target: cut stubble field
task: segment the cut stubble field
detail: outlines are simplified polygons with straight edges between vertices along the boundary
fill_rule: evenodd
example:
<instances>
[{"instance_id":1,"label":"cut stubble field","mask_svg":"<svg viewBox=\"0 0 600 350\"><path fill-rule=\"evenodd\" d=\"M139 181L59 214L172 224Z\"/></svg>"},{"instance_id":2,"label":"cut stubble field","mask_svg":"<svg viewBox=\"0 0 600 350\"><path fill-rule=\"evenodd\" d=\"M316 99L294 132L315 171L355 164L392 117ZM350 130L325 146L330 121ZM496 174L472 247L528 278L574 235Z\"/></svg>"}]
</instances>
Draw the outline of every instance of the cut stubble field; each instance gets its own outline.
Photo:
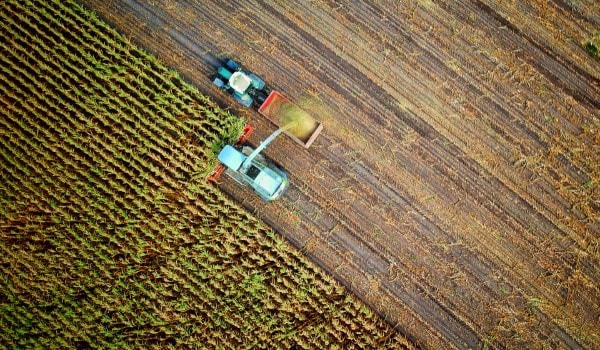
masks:
<instances>
[{"instance_id":1,"label":"cut stubble field","mask_svg":"<svg viewBox=\"0 0 600 350\"><path fill-rule=\"evenodd\" d=\"M285 199L267 206L226 179L221 187L269 224L421 346L428 348L592 348L600 344L599 229L600 63L586 52L586 43L600 35L600 10L596 1L316 1L304 2L274 1L105 1L85 0L86 5L186 77L204 93L214 95L222 106L228 106L257 125L257 141L275 128L253 111L241 109L209 83L211 56L233 56L291 99L309 97L319 100L330 112L319 116L326 128L309 151L298 151L290 140L280 139L266 152L290 171L292 184Z\"/></svg>"}]
</instances>

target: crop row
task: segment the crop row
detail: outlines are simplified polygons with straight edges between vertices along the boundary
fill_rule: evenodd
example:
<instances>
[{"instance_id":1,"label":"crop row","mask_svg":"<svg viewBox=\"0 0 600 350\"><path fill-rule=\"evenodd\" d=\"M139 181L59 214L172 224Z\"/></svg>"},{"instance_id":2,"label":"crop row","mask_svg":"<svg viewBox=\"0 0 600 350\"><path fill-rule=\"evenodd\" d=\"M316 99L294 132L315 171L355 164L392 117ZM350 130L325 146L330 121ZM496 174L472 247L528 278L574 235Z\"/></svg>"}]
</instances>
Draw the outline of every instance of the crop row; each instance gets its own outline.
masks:
<instances>
[{"instance_id":1,"label":"crop row","mask_svg":"<svg viewBox=\"0 0 600 350\"><path fill-rule=\"evenodd\" d=\"M0 124L1 202L0 270L3 274L0 327L7 330L0 337L3 344L15 347L96 347L111 348L199 345L232 348L271 344L284 347L323 348L333 344L376 347L386 342L399 348L409 344L393 334L390 328L285 242L204 179L216 163L214 150L239 136L244 121L223 111L146 53L135 47L75 2L43 1L32 4L9 0L0 4L2 19L1 40L9 44L0 53L1 107Z\"/></svg>"},{"instance_id":2,"label":"crop row","mask_svg":"<svg viewBox=\"0 0 600 350\"><path fill-rule=\"evenodd\" d=\"M96 81L96 89L89 89L84 86L83 91L76 91L75 93L77 100L85 105L88 105L93 107L91 111L86 111L89 113L94 113L94 110L102 106L97 106L98 95L105 97L112 103L107 106L111 112L112 112L119 117L126 117L132 115L139 118L136 119L136 123L130 122L131 125L124 125L127 127L131 127L135 126L139 133L149 132L148 136L156 143L160 144L160 140L157 136L161 135L161 136L165 135L164 131L165 125L155 126L156 120L163 121L165 116L169 116L173 115L169 111L161 110L155 111L151 110L147 112L151 115L156 112L163 112L159 115L163 118L158 118L151 122L143 117L148 113L140 113L141 110L143 112L146 106L153 106L157 104L147 99L144 94L135 95L130 93L124 95L125 98L121 99L111 98L112 91L120 91L113 86L100 85L100 87ZM75 63L71 70L66 73L75 72L72 82L83 81L85 78L88 72L84 71L78 75L77 73L81 71L82 67L86 67L93 66L93 62L84 62ZM65 49L62 53L75 60L76 60L81 56L71 53L74 52L79 48L75 47ZM153 127L152 134L149 130L139 129L140 123L144 123L147 126ZM114 129L110 123L106 123L100 126L110 129ZM219 134L214 132L210 133L205 130L199 130L203 132L201 134L212 135ZM56 41L49 46L57 47L61 47ZM47 67L45 71L56 69L56 67ZM143 75L136 71L132 76L138 76ZM216 117L210 121L215 123L219 121ZM47 59L44 55L42 50L41 56L42 55L41 59ZM98 71L92 71L93 74L98 74ZM36 40L34 36L31 40ZM78 108L76 103L74 108ZM56 88L60 88L60 86L55 86ZM83 102L79 100L83 98ZM132 110L131 106L135 107ZM32 57L26 57L29 59ZM134 138L136 135L134 132ZM112 113L109 117L113 115Z\"/></svg>"}]
</instances>

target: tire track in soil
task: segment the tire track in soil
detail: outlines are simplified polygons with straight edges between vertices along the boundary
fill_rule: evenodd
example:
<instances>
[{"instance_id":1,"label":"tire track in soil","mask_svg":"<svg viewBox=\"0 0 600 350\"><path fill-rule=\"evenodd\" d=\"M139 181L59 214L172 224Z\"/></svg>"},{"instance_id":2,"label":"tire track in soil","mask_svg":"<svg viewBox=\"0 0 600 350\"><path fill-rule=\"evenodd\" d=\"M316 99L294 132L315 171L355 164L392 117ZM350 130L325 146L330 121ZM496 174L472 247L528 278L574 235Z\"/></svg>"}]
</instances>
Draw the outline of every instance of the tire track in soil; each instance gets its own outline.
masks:
<instances>
[{"instance_id":1,"label":"tire track in soil","mask_svg":"<svg viewBox=\"0 0 600 350\"><path fill-rule=\"evenodd\" d=\"M526 213L533 213L535 212L532 207L517 194L500 182L492 183L487 191L479 189L474 193L476 198L481 198L477 201L482 205L489 208L487 209L492 213L497 213L498 211L488 206L490 202L494 207L499 208L504 207L497 203L493 196L498 190L508 193L508 195L515 203L517 208L521 207L522 209L515 212L513 216L522 210ZM471 163L469 167L475 168L475 172L481 177L488 178L492 178L491 174L484 170L477 164ZM371 91L375 90L377 96L385 95L386 94L374 88L374 84L370 84L367 88ZM457 157L462 159L466 159L466 156L459 151L450 149L451 153L459 153ZM538 224L542 226L546 224L553 224L547 218L541 217L542 223ZM434 135L429 137L431 137L436 140L443 139L443 137L433 131ZM558 231L558 227L554 226L549 228L543 229L543 232L548 232L554 229ZM389 99L380 100L380 105L387 107L391 110L385 103ZM520 226L525 227L529 224L527 221L520 221ZM364 84L369 82L369 79L358 78ZM479 182L478 186L468 187L467 189L473 189L479 187L483 184ZM296 32L304 33L298 28L293 28L295 33ZM350 76L354 76L358 74L350 70ZM531 220L531 216L527 215L523 220ZM330 53L323 55L329 57L334 56ZM521 277L522 282L528 280L525 278ZM440 158L451 159L446 154L446 157L442 157ZM536 287L532 286L531 289L536 291ZM339 85L335 90L339 92ZM311 42L312 46L316 46L316 44ZM540 215L538 214L533 214L533 217ZM503 216L507 215L503 213L499 214ZM322 52L325 50L316 50ZM475 86L471 85L474 90ZM345 72L349 70L345 68ZM457 169L461 169L458 165Z\"/></svg>"},{"instance_id":2,"label":"tire track in soil","mask_svg":"<svg viewBox=\"0 0 600 350\"><path fill-rule=\"evenodd\" d=\"M340 208L329 207L328 215L336 221L336 227L342 227L344 230L335 230L336 234L328 236L329 241L347 250L360 253L352 256L350 262L358 272L365 271L372 275L387 275L391 262L385 257L394 256L387 248L376 242L371 242L364 238L364 224L356 223L357 216L352 217L342 213ZM426 310L427 314L420 316L437 325L444 325L439 330L444 337L452 339L458 344L462 342L462 346L473 347L479 345L474 331L463 322L441 302L427 292L426 288L420 285L420 281L406 276L411 280L411 284L418 292L414 294L404 293L390 282L383 280L383 284L394 296L415 309ZM299 202L327 202L326 198L314 190L311 190L311 186L306 186L298 189L305 199ZM311 222L307 214L301 222ZM353 291L352 285L341 281L347 287ZM350 213L360 213L356 209ZM304 247L311 246L309 241ZM462 338L455 338L459 333ZM409 266L399 265L406 268Z\"/></svg>"},{"instance_id":3,"label":"tire track in soil","mask_svg":"<svg viewBox=\"0 0 600 350\"><path fill-rule=\"evenodd\" d=\"M459 158L464 162L467 158L463 156L465 155L463 154L458 154L452 149L447 147L442 149L445 151L452 152L452 157L445 157L442 155L439 156L440 160L446 159L450 161L455 158ZM473 167L474 169L481 168L478 164L471 162L471 164L467 166L469 167ZM485 170L483 176L478 170L479 176L481 176L488 177L492 175L490 174L485 174ZM439 142L441 138L437 137L435 138L436 142ZM477 86L472 85L470 85L475 91L476 87ZM505 111L505 114L508 115L508 112ZM440 141L442 142L447 141L445 140ZM545 147L547 145L541 144ZM516 192L515 195L517 195Z\"/></svg>"},{"instance_id":4,"label":"tire track in soil","mask_svg":"<svg viewBox=\"0 0 600 350\"><path fill-rule=\"evenodd\" d=\"M560 60L559 54L552 50L552 48L542 46L536 41L518 28L508 19L504 17L482 1L477 1L475 6L481 9L483 13L489 16L501 25L507 27L514 35L511 42L519 42L521 38L528 42L521 47L533 47L539 52L533 52L537 58L544 57L543 60L532 61L538 70L551 80L553 84L559 87L574 97L575 99L588 105L592 108L600 109L600 101L597 96L593 96L594 85L597 87L600 83L599 79L567 60ZM580 87L576 84L580 82L588 82L590 86L584 87ZM552 63L562 61L560 65ZM573 75L579 79L572 79ZM571 87L575 85L577 89Z\"/></svg>"},{"instance_id":5,"label":"tire track in soil","mask_svg":"<svg viewBox=\"0 0 600 350\"><path fill-rule=\"evenodd\" d=\"M325 3L331 10L327 14L310 4L302 4L295 13L286 5L256 1L239 4L224 2L180 4L194 9L199 22L185 26L173 19L165 3L152 6L144 2L126 1L129 10L123 11L121 21L145 22L135 18L140 7L161 27L154 30L158 37L135 36L154 51L177 49L182 58L201 63L192 69L175 61L205 93L212 94L225 105L234 105L231 100L215 92L204 79L209 70L201 65L202 51L231 53L242 58L242 63L283 92L299 91L307 84L323 87L324 101L341 113L339 119L325 120L326 129L309 152L296 152L291 158L287 151L296 146L288 140L279 140L266 152L291 172L293 185L286 199L267 207L226 179L223 188L266 221L385 316L387 310L406 311L395 315L398 328L406 331L417 343L427 347L480 347L496 321L480 318L486 313L467 300L502 299L497 286L490 278L497 272L512 290L536 291L532 272L544 270L539 261L531 261L528 268L514 271L502 255L514 248L524 257L552 230L562 235L566 246L573 242L539 195L523 193L516 177L499 176L498 172L474 159L465 149L467 134L449 137L451 129L414 105L400 112L396 104L400 97L433 104L434 108L445 108L442 102L453 93L427 85L441 76L451 79L450 87L461 86L472 100L481 95L482 88L492 92L491 105L476 101L469 102L473 112L497 117L497 130L524 140L529 148L545 148L544 126L518 120L517 129L511 117L523 115L516 107L503 102L510 88L498 83L486 83L472 73L461 77L441 58L444 53L424 30L419 32L405 26L403 17L377 5L346 2L338 4L348 9L333 9L333 4ZM406 63L389 63L389 74L400 79L406 91L377 80L380 76L371 67L375 62L362 63L360 56L335 52L336 42L315 32L302 18L310 16L338 20L343 17L364 19L347 30L368 37L398 32L408 45L390 47L391 56L406 57L410 49L426 56L414 67L406 67ZM550 60L561 67L563 60L515 32L503 38L503 44L510 48L517 41L526 52L541 52L550 56L543 62L523 56L542 72ZM373 236L374 221L407 214L410 225L402 232L404 247L389 240L400 232L385 225L379 237ZM555 343L578 348L578 341L538 310L539 331L558 337ZM434 293L446 285L443 278L445 262L466 277L456 290L465 292L463 298ZM376 158L385 154L384 140L392 136L404 141L411 133L410 129L418 131L417 138L401 146L388 146L396 160L390 169L383 168ZM517 237L506 245L497 243L482 226L488 221L496 229L507 229ZM443 221L461 209L475 220L468 228L473 237L460 231L466 219L450 222ZM265 43L274 45L266 49L244 41L263 32L278 34ZM497 31L493 16L467 2L468 8L478 14L490 31ZM485 129L474 123L474 136L491 148L504 145L485 136ZM348 185L344 189L357 189L363 197L328 189L338 176ZM396 285L386 280L391 265L402 272L407 282ZM274 127L254 114L243 111L266 134ZM427 193L439 194L443 204L439 213L424 198ZM418 6L415 12L433 22L445 16ZM356 126L360 140L341 135L348 125ZM466 242L462 247L445 250L435 245L435 238L446 244ZM467 20L459 11L442 4L449 17ZM595 280L594 265L584 258L585 274ZM418 257L413 261L404 255L413 252L429 252L430 257ZM595 106L575 95L578 105L588 111ZM220 28L222 32L215 40L202 29ZM531 218L541 230L538 234L526 232ZM568 265L570 258L555 254L549 258ZM377 292L365 287L374 279L381 284ZM467 62L474 57L467 51L458 58ZM177 42L160 41L161 31ZM577 74L577 81L589 82L589 76ZM306 71L314 62L319 62L319 70ZM417 190L405 183L406 178L417 183ZM357 155L354 160L344 153L349 150ZM507 152L499 156L510 161L511 154ZM347 271L332 262L348 264ZM421 66L436 74L420 73ZM318 210L324 219L313 220ZM377 206L390 213L374 211ZM570 65L560 71L574 71ZM458 195L460 202L454 203L453 195ZM374 20L386 16L392 20ZM444 325L447 316L451 326ZM120 8L123 2L110 7ZM459 339L468 335L469 341Z\"/></svg>"}]
</instances>

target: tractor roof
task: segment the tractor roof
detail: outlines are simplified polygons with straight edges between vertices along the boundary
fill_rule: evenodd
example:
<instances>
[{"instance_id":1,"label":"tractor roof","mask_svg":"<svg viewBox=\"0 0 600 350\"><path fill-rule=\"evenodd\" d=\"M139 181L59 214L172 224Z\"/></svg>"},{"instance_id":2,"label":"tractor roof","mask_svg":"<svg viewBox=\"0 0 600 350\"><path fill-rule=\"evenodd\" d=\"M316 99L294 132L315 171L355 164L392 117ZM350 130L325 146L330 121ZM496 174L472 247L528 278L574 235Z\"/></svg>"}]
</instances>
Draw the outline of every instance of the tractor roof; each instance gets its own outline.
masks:
<instances>
[{"instance_id":1,"label":"tractor roof","mask_svg":"<svg viewBox=\"0 0 600 350\"><path fill-rule=\"evenodd\" d=\"M244 93L248 88L252 82L252 79L242 72L237 71L239 72L234 72L229 79L229 85L236 91L240 93Z\"/></svg>"}]
</instances>

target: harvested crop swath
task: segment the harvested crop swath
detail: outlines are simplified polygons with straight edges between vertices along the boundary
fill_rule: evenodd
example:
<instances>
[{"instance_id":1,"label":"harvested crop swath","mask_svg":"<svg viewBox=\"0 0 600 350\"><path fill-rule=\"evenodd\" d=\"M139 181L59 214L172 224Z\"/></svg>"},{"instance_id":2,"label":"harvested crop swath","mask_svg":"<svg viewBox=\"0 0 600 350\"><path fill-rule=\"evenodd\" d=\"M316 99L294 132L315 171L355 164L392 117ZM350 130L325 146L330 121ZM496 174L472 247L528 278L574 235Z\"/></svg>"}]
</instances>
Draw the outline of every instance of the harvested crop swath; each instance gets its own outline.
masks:
<instances>
[{"instance_id":1,"label":"harvested crop swath","mask_svg":"<svg viewBox=\"0 0 600 350\"><path fill-rule=\"evenodd\" d=\"M7 347L112 348L183 347L196 346L208 348L280 347L287 348L364 347L411 348L411 344L261 223L203 179L216 165L215 150L239 137L244 121L223 111L174 73L133 45L73 1L15 1L0 2L1 19L0 86L0 269L2 277L0 288L0 343Z\"/></svg>"}]
</instances>

